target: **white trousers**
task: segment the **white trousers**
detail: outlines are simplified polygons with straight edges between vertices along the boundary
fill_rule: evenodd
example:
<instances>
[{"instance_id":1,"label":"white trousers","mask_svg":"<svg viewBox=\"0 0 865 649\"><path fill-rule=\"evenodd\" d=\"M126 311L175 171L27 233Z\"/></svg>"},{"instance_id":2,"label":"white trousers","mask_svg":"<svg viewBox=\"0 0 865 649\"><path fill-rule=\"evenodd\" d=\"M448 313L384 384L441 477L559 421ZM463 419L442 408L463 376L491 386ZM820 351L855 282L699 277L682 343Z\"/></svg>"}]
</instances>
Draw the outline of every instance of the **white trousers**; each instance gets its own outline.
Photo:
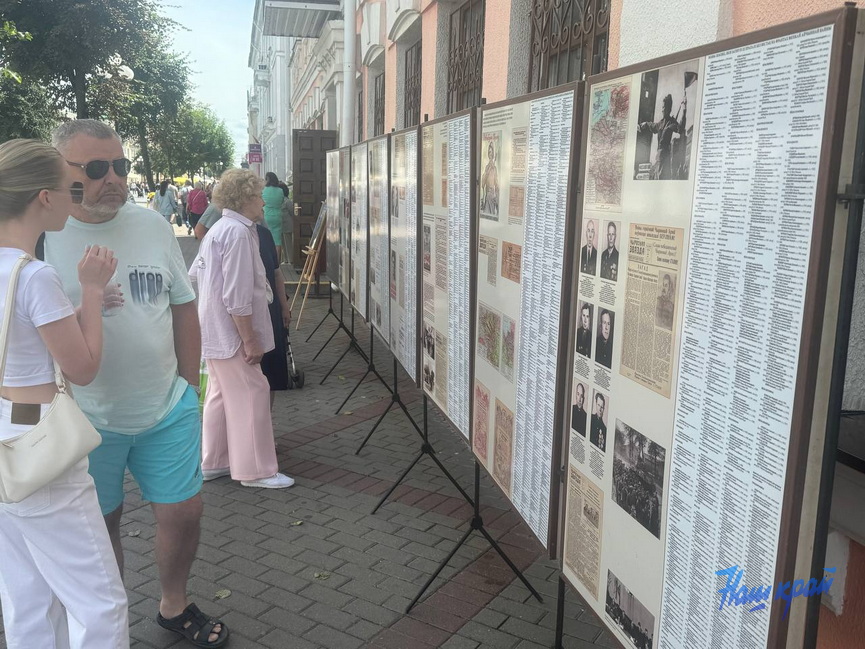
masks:
<instances>
[{"instance_id":1,"label":"white trousers","mask_svg":"<svg viewBox=\"0 0 865 649\"><path fill-rule=\"evenodd\" d=\"M17 504L0 504L0 600L8 649L129 649L128 606L126 594L98 502L94 484L88 472L88 462L85 458L57 480ZM7 411L0 414L0 437L7 437L14 427L9 424Z\"/></svg>"}]
</instances>

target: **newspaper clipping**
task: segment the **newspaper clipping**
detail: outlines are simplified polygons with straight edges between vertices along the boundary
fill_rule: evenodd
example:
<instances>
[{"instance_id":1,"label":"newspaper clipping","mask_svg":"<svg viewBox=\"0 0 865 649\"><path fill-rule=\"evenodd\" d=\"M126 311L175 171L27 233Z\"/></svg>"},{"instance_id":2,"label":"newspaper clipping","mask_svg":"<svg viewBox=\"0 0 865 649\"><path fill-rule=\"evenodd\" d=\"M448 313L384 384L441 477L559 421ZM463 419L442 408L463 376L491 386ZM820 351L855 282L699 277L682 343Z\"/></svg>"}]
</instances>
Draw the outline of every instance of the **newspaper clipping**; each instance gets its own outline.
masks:
<instances>
[{"instance_id":1,"label":"newspaper clipping","mask_svg":"<svg viewBox=\"0 0 865 649\"><path fill-rule=\"evenodd\" d=\"M631 223L629 240L622 355L620 374L668 398L671 393L673 353L676 336L676 315L679 307L676 303L676 289L681 273L684 236L684 230L679 228Z\"/></svg>"},{"instance_id":2,"label":"newspaper clipping","mask_svg":"<svg viewBox=\"0 0 865 649\"><path fill-rule=\"evenodd\" d=\"M564 550L564 562L597 601L600 570L601 540L601 523L604 495L602 491L577 469L570 465L567 500L568 510L566 518L567 532L567 543Z\"/></svg>"}]
</instances>

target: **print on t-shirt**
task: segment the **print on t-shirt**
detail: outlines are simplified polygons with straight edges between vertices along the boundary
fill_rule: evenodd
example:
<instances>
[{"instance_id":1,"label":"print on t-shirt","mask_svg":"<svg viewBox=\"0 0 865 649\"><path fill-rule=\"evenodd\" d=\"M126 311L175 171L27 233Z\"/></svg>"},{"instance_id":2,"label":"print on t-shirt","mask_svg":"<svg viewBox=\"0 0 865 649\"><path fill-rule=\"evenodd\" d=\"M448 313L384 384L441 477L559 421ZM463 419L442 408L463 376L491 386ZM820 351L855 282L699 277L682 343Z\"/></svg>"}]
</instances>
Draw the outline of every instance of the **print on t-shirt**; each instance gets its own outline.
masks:
<instances>
[{"instance_id":1,"label":"print on t-shirt","mask_svg":"<svg viewBox=\"0 0 865 649\"><path fill-rule=\"evenodd\" d=\"M161 295L165 287L161 268L157 266L147 265L141 265L139 266L128 266L128 274L129 288L132 299L136 304L155 304L159 295Z\"/></svg>"}]
</instances>

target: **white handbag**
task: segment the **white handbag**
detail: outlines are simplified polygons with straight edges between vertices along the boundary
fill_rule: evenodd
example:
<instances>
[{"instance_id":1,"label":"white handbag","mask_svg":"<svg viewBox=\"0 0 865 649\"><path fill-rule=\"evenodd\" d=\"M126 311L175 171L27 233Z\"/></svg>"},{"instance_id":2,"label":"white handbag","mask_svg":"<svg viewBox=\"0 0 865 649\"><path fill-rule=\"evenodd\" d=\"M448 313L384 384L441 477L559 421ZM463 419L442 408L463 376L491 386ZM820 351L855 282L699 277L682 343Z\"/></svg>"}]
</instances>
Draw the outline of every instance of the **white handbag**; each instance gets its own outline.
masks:
<instances>
[{"instance_id":1,"label":"white handbag","mask_svg":"<svg viewBox=\"0 0 865 649\"><path fill-rule=\"evenodd\" d=\"M66 382L55 360L54 367L58 392L39 422L27 432L12 438L0 441L0 503L15 503L19 502L56 479L85 457L101 443L101 437L79 407L69 392ZM15 294L21 269L33 259L30 255L24 254L18 260L12 271L7 292L6 306L0 337L0 388L5 372L9 331L15 303Z\"/></svg>"}]
</instances>

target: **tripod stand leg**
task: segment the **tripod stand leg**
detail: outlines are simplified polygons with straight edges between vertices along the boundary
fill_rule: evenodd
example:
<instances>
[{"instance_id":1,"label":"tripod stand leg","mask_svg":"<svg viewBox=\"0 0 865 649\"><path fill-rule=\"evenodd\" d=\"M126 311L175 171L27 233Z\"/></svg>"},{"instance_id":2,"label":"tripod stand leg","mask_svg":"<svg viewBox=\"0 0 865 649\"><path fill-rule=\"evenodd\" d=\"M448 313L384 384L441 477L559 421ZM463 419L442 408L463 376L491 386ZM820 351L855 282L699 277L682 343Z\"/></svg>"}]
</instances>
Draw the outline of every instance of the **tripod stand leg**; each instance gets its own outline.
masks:
<instances>
[{"instance_id":1,"label":"tripod stand leg","mask_svg":"<svg viewBox=\"0 0 865 649\"><path fill-rule=\"evenodd\" d=\"M516 566L504 552L498 544L490 535L481 523L477 528L487 540L492 547L500 556L531 593L539 602L544 602L541 596L536 590L527 580L520 570Z\"/></svg>"},{"instance_id":2,"label":"tripod stand leg","mask_svg":"<svg viewBox=\"0 0 865 649\"><path fill-rule=\"evenodd\" d=\"M315 360L327 346L335 336L340 330L338 326L337 328L331 335L320 349L315 355L312 360L315 361Z\"/></svg>"},{"instance_id":3,"label":"tripod stand leg","mask_svg":"<svg viewBox=\"0 0 865 649\"><path fill-rule=\"evenodd\" d=\"M335 414L339 414L339 413L349 400L355 392L366 379L370 372L370 369L367 370L348 395L337 409L336 408Z\"/></svg>"},{"instance_id":4,"label":"tripod stand leg","mask_svg":"<svg viewBox=\"0 0 865 649\"><path fill-rule=\"evenodd\" d=\"M370 430L364 440L355 452L355 456L359 454L371 437L374 432L383 420L393 406L394 402L393 399L388 406L388 408L384 411L376 422Z\"/></svg>"},{"instance_id":5,"label":"tripod stand leg","mask_svg":"<svg viewBox=\"0 0 865 649\"><path fill-rule=\"evenodd\" d=\"M397 480L382 497L371 513L374 515L381 506L385 503L396 488L400 485L402 481L414 467L422 458L425 451L421 451L407 468L403 472Z\"/></svg>"},{"instance_id":6,"label":"tripod stand leg","mask_svg":"<svg viewBox=\"0 0 865 649\"><path fill-rule=\"evenodd\" d=\"M318 330L332 313L330 309L318 324L309 335L304 342L308 342L311 338Z\"/></svg>"},{"instance_id":7,"label":"tripod stand leg","mask_svg":"<svg viewBox=\"0 0 865 649\"><path fill-rule=\"evenodd\" d=\"M348 353L352 349L352 345L350 344L336 362L325 375L320 382L321 386L327 379L331 373L335 370L338 365Z\"/></svg>"},{"instance_id":8,"label":"tripod stand leg","mask_svg":"<svg viewBox=\"0 0 865 649\"><path fill-rule=\"evenodd\" d=\"M565 610L565 596L566 592L565 585L565 580L560 573L558 580L558 594L556 618L555 640L554 649L564 649L563 640L564 608Z\"/></svg>"},{"instance_id":9,"label":"tripod stand leg","mask_svg":"<svg viewBox=\"0 0 865 649\"><path fill-rule=\"evenodd\" d=\"M430 446L430 452L429 454L431 458L437 465L441 471L450 481L468 503L468 504L473 506L474 502L464 489L460 485L448 470L438 458Z\"/></svg>"},{"instance_id":10,"label":"tripod stand leg","mask_svg":"<svg viewBox=\"0 0 865 649\"><path fill-rule=\"evenodd\" d=\"M410 603L406 609L406 613L409 613L419 600L460 548L466 541L474 529L470 526L448 555L438 567L423 586L415 597Z\"/></svg>"}]
</instances>

